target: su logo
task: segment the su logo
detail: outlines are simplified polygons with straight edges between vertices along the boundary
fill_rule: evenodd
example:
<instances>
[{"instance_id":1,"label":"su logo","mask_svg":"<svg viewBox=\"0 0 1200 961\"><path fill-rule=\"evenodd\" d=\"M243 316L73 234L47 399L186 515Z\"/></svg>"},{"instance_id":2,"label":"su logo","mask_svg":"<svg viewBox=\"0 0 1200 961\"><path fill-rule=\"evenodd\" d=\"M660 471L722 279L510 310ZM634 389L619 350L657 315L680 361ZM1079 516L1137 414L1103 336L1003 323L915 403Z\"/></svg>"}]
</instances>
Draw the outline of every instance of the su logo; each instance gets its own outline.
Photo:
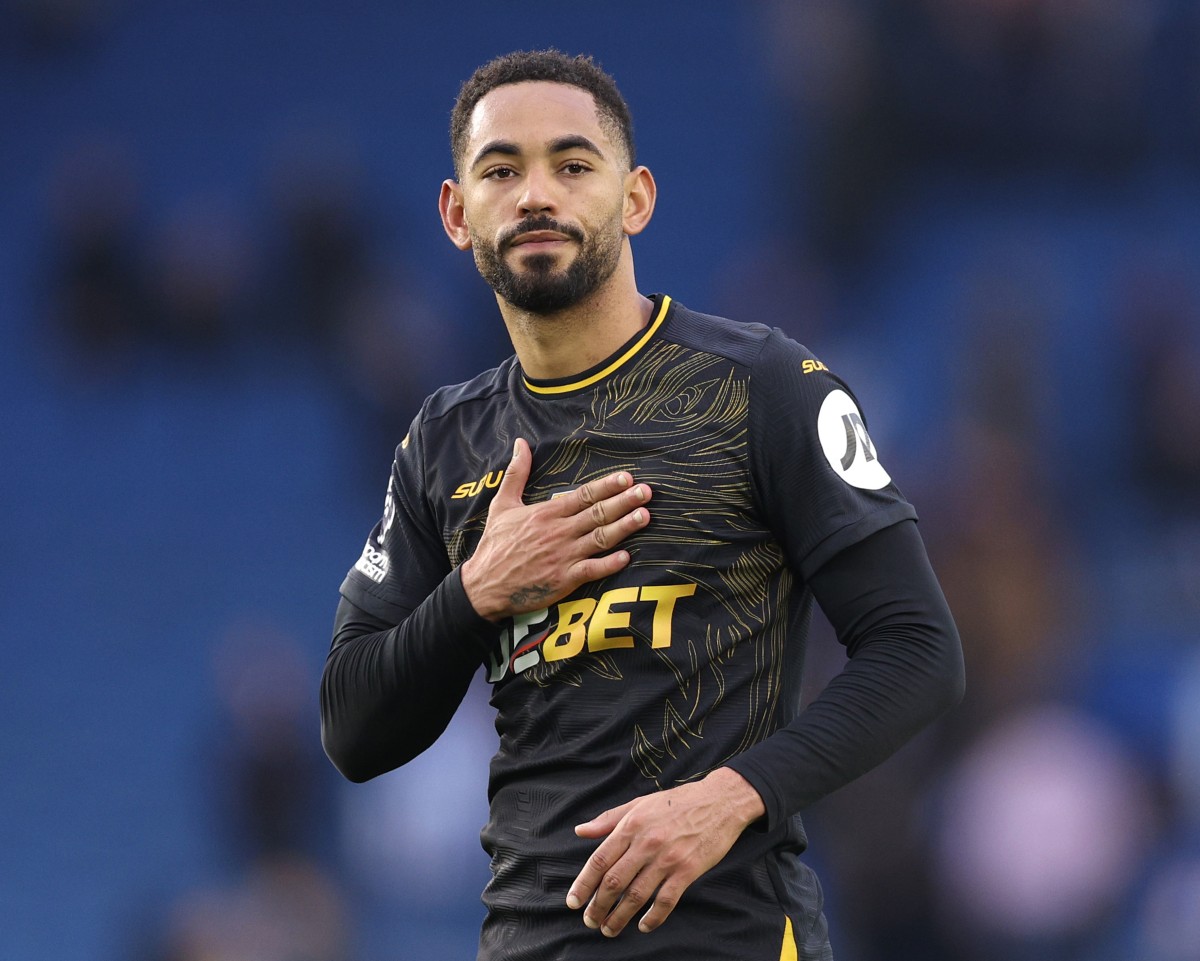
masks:
<instances>
[{"instance_id":1,"label":"su logo","mask_svg":"<svg viewBox=\"0 0 1200 961\"><path fill-rule=\"evenodd\" d=\"M499 486L504 475L504 470L491 471L476 481L462 484L457 487L452 495L452 499L461 499L474 497L486 489L493 489Z\"/></svg>"}]
</instances>

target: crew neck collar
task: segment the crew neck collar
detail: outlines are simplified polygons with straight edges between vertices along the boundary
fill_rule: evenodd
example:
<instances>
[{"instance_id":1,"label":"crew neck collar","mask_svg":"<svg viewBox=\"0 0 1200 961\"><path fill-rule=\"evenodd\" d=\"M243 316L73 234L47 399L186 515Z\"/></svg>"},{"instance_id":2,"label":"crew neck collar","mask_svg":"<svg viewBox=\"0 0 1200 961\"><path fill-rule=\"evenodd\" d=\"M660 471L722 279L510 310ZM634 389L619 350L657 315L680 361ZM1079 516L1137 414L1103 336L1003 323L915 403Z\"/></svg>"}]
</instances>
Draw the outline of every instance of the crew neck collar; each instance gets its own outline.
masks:
<instances>
[{"instance_id":1,"label":"crew neck collar","mask_svg":"<svg viewBox=\"0 0 1200 961\"><path fill-rule=\"evenodd\" d=\"M586 388L606 378L627 364L640 353L665 321L672 304L671 298L665 294L652 294L649 299L655 304L650 322L611 355L585 371L562 378L550 379L532 378L522 372L522 380L528 390L538 396L558 396Z\"/></svg>"}]
</instances>

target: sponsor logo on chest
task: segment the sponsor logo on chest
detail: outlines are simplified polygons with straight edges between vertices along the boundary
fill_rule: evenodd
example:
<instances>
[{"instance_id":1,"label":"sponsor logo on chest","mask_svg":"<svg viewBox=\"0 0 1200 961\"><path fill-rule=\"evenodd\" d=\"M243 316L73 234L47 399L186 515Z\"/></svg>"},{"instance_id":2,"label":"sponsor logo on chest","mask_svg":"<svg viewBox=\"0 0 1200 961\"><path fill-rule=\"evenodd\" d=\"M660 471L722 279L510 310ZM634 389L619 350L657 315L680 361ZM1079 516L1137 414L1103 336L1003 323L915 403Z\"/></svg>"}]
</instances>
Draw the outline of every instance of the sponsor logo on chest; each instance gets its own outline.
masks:
<instances>
[{"instance_id":1,"label":"sponsor logo on chest","mask_svg":"<svg viewBox=\"0 0 1200 961\"><path fill-rule=\"evenodd\" d=\"M669 648L672 642L674 618L677 602L695 594L696 583L615 588L604 592L597 598L585 597L561 601L548 608L519 615L501 633L497 648L490 657L489 683L497 683L510 673L519 674L541 663L570 659L583 653L635 647L634 631L651 638L651 648Z\"/></svg>"},{"instance_id":2,"label":"sponsor logo on chest","mask_svg":"<svg viewBox=\"0 0 1200 961\"><path fill-rule=\"evenodd\" d=\"M468 482L458 485L451 496L451 500L473 498L485 490L498 488L504 474L504 469L489 472L474 482Z\"/></svg>"}]
</instances>

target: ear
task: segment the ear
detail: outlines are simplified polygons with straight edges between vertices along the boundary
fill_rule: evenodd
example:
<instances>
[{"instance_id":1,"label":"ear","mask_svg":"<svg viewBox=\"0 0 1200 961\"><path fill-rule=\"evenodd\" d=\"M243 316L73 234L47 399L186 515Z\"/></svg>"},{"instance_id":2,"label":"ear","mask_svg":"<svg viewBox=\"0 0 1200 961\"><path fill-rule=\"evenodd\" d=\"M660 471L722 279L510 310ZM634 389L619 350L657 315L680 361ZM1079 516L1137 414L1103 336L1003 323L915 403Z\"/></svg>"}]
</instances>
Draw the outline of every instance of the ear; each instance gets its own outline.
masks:
<instances>
[{"instance_id":1,"label":"ear","mask_svg":"<svg viewBox=\"0 0 1200 961\"><path fill-rule=\"evenodd\" d=\"M640 233L648 224L652 216L656 199L656 184L650 171L645 166L637 166L625 176L625 197L623 217L623 226L625 234L631 236Z\"/></svg>"},{"instance_id":2,"label":"ear","mask_svg":"<svg viewBox=\"0 0 1200 961\"><path fill-rule=\"evenodd\" d=\"M471 241L463 204L461 186L454 181L447 179L442 183L439 199L439 209L444 229L448 236L457 248L464 251L471 248Z\"/></svg>"}]
</instances>

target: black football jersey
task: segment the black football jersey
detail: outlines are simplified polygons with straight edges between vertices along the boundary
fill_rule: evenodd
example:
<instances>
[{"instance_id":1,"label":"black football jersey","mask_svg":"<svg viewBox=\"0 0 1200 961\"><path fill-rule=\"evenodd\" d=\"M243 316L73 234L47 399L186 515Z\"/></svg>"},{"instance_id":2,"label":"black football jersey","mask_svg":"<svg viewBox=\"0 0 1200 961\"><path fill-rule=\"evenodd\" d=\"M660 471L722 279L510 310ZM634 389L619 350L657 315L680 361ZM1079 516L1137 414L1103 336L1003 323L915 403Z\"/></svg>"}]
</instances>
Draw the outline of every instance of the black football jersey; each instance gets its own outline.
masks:
<instances>
[{"instance_id":1,"label":"black football jersey","mask_svg":"<svg viewBox=\"0 0 1200 961\"><path fill-rule=\"evenodd\" d=\"M515 358L463 385L443 389L428 398L397 451L383 516L341 590L358 607L396 624L434 592L475 549L517 437L526 438L534 456L525 502L543 501L620 469L653 488L649 524L622 543L633 559L626 568L537 611L441 644L469 644L490 684L500 745L490 768L490 818L481 835L493 867L479 957L484 961L686 958L746 961L828 957L819 884L799 857L806 843L794 800L775 776L781 761L769 738L796 717L812 596L805 581L836 553L916 513L890 481L851 390L803 347L766 325L738 323L693 312L660 294L649 325L607 360L572 378L543 382L525 377ZM742 773L762 795L768 816L745 832L724 860L690 887L662 928L644 936L632 925L613 943L583 926L580 913L564 906L568 887L599 842L576 838L573 826L642 794L696 780L724 764Z\"/></svg>"}]
</instances>

